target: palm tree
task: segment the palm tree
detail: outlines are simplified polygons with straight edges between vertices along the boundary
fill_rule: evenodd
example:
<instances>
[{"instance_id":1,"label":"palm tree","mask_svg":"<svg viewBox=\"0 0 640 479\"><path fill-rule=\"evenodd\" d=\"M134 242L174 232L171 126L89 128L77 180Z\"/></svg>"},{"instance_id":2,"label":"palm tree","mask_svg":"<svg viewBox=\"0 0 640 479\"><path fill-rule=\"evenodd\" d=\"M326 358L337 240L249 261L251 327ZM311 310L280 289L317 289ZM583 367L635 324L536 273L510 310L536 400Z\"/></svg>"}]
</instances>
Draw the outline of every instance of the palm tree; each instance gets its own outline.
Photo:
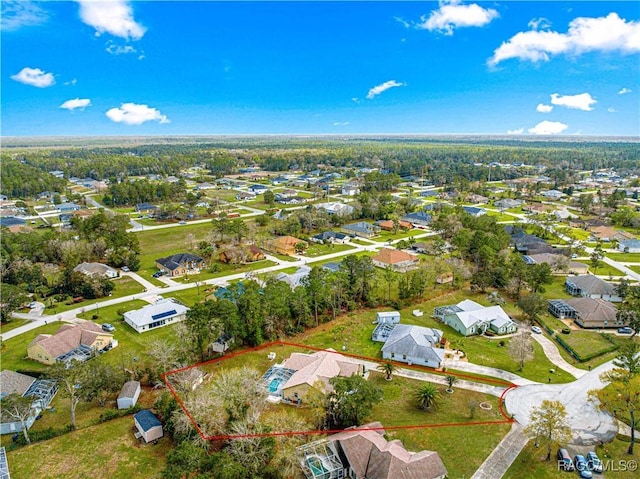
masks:
<instances>
[{"instance_id":1,"label":"palm tree","mask_svg":"<svg viewBox=\"0 0 640 479\"><path fill-rule=\"evenodd\" d=\"M381 371L385 374L385 379L391 382L393 373L397 370L396 366L390 362L386 362L381 364L380 364L377 369Z\"/></svg>"},{"instance_id":2,"label":"palm tree","mask_svg":"<svg viewBox=\"0 0 640 479\"><path fill-rule=\"evenodd\" d=\"M452 386L458 381L458 378L455 376L451 375L447 375L445 378L446 382L447 380L448 387L447 392L453 392Z\"/></svg>"},{"instance_id":3,"label":"palm tree","mask_svg":"<svg viewBox=\"0 0 640 479\"><path fill-rule=\"evenodd\" d=\"M416 393L416 398L420 409L424 410L428 409L437 405L440 393L436 385L431 383L425 383Z\"/></svg>"}]
</instances>

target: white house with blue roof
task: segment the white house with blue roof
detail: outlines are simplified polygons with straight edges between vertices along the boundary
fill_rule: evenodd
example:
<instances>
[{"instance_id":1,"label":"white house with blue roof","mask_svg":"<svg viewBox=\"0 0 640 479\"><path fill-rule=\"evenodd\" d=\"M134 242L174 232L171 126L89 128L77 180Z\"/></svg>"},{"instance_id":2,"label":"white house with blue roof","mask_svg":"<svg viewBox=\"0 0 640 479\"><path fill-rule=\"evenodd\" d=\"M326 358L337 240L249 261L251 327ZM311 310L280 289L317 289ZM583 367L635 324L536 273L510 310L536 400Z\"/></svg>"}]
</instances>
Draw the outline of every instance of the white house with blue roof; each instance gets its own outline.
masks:
<instances>
[{"instance_id":1,"label":"white house with blue roof","mask_svg":"<svg viewBox=\"0 0 640 479\"><path fill-rule=\"evenodd\" d=\"M134 424L137 431L135 435L138 438L142 437L146 443L158 440L159 438L163 437L163 429L162 424L158 418L148 409L143 409L134 415Z\"/></svg>"},{"instance_id":2,"label":"white house with blue roof","mask_svg":"<svg viewBox=\"0 0 640 479\"><path fill-rule=\"evenodd\" d=\"M126 323L139 333L181 322L186 318L186 314L189 308L177 302L172 298L158 300L155 304L146 306L140 309L129 311L124 313L124 319Z\"/></svg>"}]
</instances>

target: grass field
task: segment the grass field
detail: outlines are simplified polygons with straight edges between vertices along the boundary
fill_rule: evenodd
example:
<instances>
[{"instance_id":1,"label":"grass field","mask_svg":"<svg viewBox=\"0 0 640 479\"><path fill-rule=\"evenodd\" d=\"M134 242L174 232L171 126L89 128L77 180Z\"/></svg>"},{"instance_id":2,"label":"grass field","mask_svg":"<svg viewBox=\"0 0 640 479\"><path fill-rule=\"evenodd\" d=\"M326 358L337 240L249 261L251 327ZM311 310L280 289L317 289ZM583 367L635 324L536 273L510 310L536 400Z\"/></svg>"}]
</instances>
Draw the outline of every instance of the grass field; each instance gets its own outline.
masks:
<instances>
[{"instance_id":1,"label":"grass field","mask_svg":"<svg viewBox=\"0 0 640 479\"><path fill-rule=\"evenodd\" d=\"M578 477L577 474L558 470L555 458L556 449L552 449L552 457L550 461L546 461L546 450L542 448L535 448L534 441L530 441L511 466L503 477L505 479L517 479L521 478L534 479L560 479L570 477ZM637 479L637 470L622 470L621 464L625 464L631 460L638 461L640 457L637 448L633 457L625 453L629 444L617 439L603 446L596 446L595 451L601 460L611 467L602 475L594 474L594 478L603 477L617 479ZM572 452L569 445L570 454Z\"/></svg>"},{"instance_id":2,"label":"grass field","mask_svg":"<svg viewBox=\"0 0 640 479\"><path fill-rule=\"evenodd\" d=\"M606 253L606 256L615 261L626 263L640 263L640 253Z\"/></svg>"},{"instance_id":3,"label":"grass field","mask_svg":"<svg viewBox=\"0 0 640 479\"><path fill-rule=\"evenodd\" d=\"M151 478L157 477L166 464L166 455L171 447L171 443L168 437L161 438L157 445L145 445L135 440L132 430L133 421L131 417L127 416L121 418L75 431L50 440L37 443L7 453L12 479L51 479L63 477L72 478L112 479Z\"/></svg>"},{"instance_id":4,"label":"grass field","mask_svg":"<svg viewBox=\"0 0 640 479\"><path fill-rule=\"evenodd\" d=\"M10 318L10 322L4 323L5 322L0 323L0 334L4 333L19 327L29 322L29 320L25 319Z\"/></svg>"},{"instance_id":5,"label":"grass field","mask_svg":"<svg viewBox=\"0 0 640 479\"><path fill-rule=\"evenodd\" d=\"M325 244L311 243L307 250L304 252L304 256L312 258L328 254L346 251L354 249L353 246L346 244Z\"/></svg>"}]
</instances>

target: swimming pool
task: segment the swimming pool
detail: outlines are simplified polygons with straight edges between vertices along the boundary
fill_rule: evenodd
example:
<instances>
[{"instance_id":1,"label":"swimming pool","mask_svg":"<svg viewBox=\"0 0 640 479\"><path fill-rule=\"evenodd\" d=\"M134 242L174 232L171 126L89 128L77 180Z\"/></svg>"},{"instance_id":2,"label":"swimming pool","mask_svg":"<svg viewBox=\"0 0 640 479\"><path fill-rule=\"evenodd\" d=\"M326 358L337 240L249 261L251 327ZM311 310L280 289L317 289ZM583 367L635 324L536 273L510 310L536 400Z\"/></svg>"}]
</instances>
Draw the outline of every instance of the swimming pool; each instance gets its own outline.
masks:
<instances>
[{"instance_id":1,"label":"swimming pool","mask_svg":"<svg viewBox=\"0 0 640 479\"><path fill-rule=\"evenodd\" d=\"M280 378L275 378L271 380L271 381L268 388L270 393L274 393L278 391L283 380Z\"/></svg>"}]
</instances>

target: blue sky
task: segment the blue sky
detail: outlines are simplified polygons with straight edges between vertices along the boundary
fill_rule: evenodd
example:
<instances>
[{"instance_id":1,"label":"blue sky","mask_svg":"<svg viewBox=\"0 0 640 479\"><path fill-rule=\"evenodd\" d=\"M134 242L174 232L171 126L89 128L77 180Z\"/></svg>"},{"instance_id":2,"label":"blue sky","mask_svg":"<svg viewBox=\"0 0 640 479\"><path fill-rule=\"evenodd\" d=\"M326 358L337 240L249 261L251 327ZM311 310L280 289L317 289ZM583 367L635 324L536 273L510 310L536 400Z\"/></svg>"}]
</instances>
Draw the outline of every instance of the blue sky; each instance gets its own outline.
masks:
<instances>
[{"instance_id":1,"label":"blue sky","mask_svg":"<svg viewBox=\"0 0 640 479\"><path fill-rule=\"evenodd\" d=\"M3 136L225 134L331 134L438 133L605 135L640 135L640 10L637 2L548 1L536 2L439 2L322 2L96 1L36 2L2 0L1 132Z\"/></svg>"}]
</instances>

